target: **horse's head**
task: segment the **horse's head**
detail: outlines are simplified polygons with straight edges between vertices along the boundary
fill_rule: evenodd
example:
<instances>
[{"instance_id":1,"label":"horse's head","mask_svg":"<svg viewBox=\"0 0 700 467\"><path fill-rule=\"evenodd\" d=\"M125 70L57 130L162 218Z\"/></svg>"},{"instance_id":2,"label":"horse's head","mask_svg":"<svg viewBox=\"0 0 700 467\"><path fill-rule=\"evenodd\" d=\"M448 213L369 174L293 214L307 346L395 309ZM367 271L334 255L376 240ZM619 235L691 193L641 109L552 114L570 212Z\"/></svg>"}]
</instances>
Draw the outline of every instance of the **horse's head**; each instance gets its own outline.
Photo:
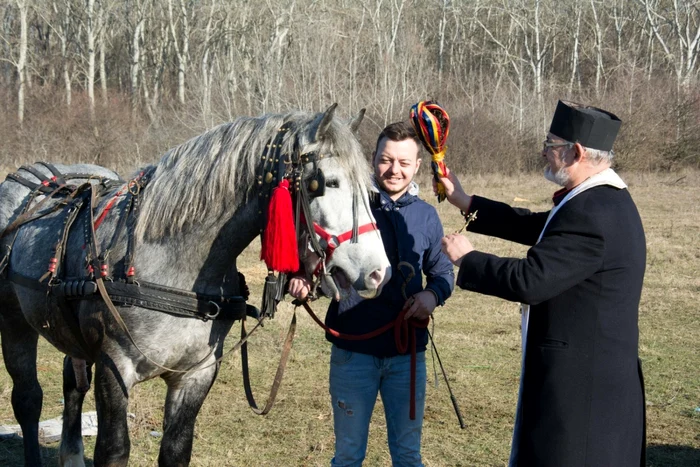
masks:
<instances>
[{"instance_id":1,"label":"horse's head","mask_svg":"<svg viewBox=\"0 0 700 467\"><path fill-rule=\"evenodd\" d=\"M354 133L362 118L364 110L350 123L342 121L334 116L336 104L321 114L289 119L290 128L297 128L294 145L299 159L297 172L292 181L300 181L295 196L302 209L302 233L299 238L300 258L307 272L313 272L320 277L321 287L326 294L337 299L346 298L353 287L364 299L377 296L391 275L391 268L369 206L368 191L370 184L370 168Z\"/></svg>"},{"instance_id":2,"label":"horse's head","mask_svg":"<svg viewBox=\"0 0 700 467\"><path fill-rule=\"evenodd\" d=\"M189 235L196 239L188 251L193 259L192 249L198 248L211 265L212 250L222 266L211 274L228 273L228 255L237 256L260 231L252 220L256 215L262 228L272 191L284 177L289 180L294 199L305 207L299 228L300 259L308 272L316 272L325 293L339 299L347 296L352 288L366 298L377 296L390 277L390 265L369 207L370 167L354 134L363 114L349 123L336 118L334 104L324 113L295 112L254 117L240 117L230 123L223 124L168 151L152 171L149 182L144 191L140 218L148 221L138 223L136 229L137 244L150 243L179 245ZM199 276L203 267L198 261L190 261ZM221 235L227 235L227 242L215 243Z\"/></svg>"}]
</instances>

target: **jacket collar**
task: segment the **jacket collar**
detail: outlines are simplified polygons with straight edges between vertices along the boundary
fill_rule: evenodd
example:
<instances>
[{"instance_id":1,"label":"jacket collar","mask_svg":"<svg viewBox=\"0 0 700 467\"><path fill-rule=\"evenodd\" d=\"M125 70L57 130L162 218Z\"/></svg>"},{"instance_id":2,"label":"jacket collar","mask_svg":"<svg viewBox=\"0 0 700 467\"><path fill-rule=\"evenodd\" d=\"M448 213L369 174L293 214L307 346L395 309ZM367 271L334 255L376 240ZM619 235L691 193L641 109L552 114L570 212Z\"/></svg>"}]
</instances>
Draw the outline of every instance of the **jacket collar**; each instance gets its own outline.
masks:
<instances>
[{"instance_id":1,"label":"jacket collar","mask_svg":"<svg viewBox=\"0 0 700 467\"><path fill-rule=\"evenodd\" d=\"M392 200L388 193L383 190L377 183L376 178L372 177L372 184L371 191L377 194L378 201L380 205L392 204L399 208L410 204L418 199L419 187L415 181L411 181L408 190L397 200Z\"/></svg>"}]
</instances>

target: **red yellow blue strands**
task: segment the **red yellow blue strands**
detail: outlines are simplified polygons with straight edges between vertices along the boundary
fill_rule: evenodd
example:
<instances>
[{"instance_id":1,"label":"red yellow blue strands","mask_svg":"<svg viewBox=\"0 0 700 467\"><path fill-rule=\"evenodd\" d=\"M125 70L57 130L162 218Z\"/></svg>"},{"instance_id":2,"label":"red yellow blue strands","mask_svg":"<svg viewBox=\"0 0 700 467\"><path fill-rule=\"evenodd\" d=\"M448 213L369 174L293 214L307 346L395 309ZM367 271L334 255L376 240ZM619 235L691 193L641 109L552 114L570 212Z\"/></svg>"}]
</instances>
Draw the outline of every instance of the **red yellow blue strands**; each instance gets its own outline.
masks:
<instances>
[{"instance_id":1,"label":"red yellow blue strands","mask_svg":"<svg viewBox=\"0 0 700 467\"><path fill-rule=\"evenodd\" d=\"M421 101L411 107L410 112L410 120L418 136L426 149L431 153L432 157L431 168L437 184L438 192L438 202L443 201L446 196L444 187L439 181L438 177L446 174L447 167L444 161L446 146L446 141L449 134L449 117L447 113L437 102L427 101Z\"/></svg>"}]
</instances>

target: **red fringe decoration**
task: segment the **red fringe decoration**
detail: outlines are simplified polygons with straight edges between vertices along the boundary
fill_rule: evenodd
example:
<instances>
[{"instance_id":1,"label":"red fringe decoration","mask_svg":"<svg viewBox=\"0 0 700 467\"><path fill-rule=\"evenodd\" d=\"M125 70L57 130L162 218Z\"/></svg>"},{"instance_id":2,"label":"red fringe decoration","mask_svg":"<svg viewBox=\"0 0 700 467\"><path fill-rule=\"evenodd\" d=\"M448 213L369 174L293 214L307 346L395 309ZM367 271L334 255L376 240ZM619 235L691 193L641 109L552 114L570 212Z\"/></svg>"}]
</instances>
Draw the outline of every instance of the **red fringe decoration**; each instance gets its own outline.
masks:
<instances>
[{"instance_id":1,"label":"red fringe decoration","mask_svg":"<svg viewBox=\"0 0 700 467\"><path fill-rule=\"evenodd\" d=\"M265 261L268 269L285 273L293 273L299 269L299 259L293 215L292 203L288 180L283 179L272 192L268 209L268 218L262 241L261 259Z\"/></svg>"}]
</instances>

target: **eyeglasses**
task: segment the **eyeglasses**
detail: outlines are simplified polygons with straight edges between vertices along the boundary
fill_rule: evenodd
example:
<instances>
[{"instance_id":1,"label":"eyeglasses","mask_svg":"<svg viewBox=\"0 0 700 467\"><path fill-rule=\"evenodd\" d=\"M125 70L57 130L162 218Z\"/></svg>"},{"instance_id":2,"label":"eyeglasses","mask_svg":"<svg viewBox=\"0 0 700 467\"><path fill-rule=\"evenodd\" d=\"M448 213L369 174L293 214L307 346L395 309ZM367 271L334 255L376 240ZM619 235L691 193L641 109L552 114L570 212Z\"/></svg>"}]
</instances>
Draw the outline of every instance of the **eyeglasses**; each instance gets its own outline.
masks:
<instances>
[{"instance_id":1,"label":"eyeglasses","mask_svg":"<svg viewBox=\"0 0 700 467\"><path fill-rule=\"evenodd\" d=\"M547 140L546 139L543 143L543 151L545 151L550 148L557 147L567 146L569 149L573 147L574 143L568 142L554 142Z\"/></svg>"}]
</instances>

